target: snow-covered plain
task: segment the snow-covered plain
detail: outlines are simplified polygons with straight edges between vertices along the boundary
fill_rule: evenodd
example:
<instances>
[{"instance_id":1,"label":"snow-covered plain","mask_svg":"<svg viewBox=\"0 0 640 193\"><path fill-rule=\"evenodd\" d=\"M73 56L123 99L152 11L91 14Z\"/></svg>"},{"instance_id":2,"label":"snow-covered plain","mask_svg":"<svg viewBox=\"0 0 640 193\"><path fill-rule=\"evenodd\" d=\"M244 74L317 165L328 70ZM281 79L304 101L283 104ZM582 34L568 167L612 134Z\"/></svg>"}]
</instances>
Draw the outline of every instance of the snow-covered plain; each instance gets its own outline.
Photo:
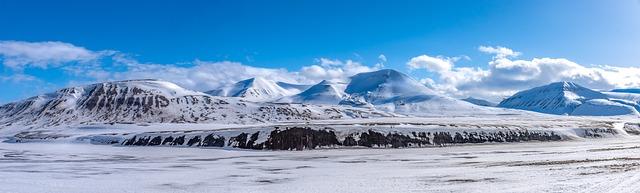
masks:
<instances>
[{"instance_id":1,"label":"snow-covered plain","mask_svg":"<svg viewBox=\"0 0 640 193\"><path fill-rule=\"evenodd\" d=\"M296 151L252 151L194 148L156 147L121 147L72 143L0 143L0 192L62 192L66 193L83 192L638 192L640 180L640 137L625 137L572 141L474 145L470 146L452 146L432 148L384 149L343 149Z\"/></svg>"}]
</instances>

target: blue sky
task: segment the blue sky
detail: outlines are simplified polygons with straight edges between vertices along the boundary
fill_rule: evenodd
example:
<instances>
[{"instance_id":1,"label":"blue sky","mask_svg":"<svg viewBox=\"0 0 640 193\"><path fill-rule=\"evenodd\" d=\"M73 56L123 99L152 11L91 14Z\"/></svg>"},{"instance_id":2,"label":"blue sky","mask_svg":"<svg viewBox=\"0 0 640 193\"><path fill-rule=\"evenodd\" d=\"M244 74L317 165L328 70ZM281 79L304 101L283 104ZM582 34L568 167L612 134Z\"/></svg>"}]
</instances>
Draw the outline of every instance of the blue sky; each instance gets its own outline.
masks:
<instances>
[{"instance_id":1,"label":"blue sky","mask_svg":"<svg viewBox=\"0 0 640 193\"><path fill-rule=\"evenodd\" d=\"M469 95L475 87L496 90L491 93L481 93L484 98L497 98L522 88L550 81L573 80L604 89L639 86L622 80L600 80L613 75L597 71L604 65L616 67L617 72L634 70L640 63L640 0L603 1L555 1L551 0L531 1L336 1L117 1L51 1L7 0L0 2L0 39L6 46L0 45L0 58L3 62L0 72L0 104L67 86L114 79L135 78L135 74L144 74L142 65L153 65L155 70L175 71L174 67L186 71L198 68L228 66L220 62L231 62L239 68L248 67L282 72L286 70L286 80L308 83L327 77L304 77L303 68L315 65L326 69L357 72L353 67L365 70L392 68L408 73L415 78L446 94L458 97ZM38 52L24 49L54 50L45 46L65 45L84 49L92 56L55 59L69 54L54 54L34 60ZM496 48L501 47L521 54L506 57L510 64L508 71L490 70L501 61L495 52L480 51L479 46ZM500 72L523 71L521 61L539 64L537 77L492 77ZM242 74L227 80L205 79L182 83L186 87L198 90L205 90L219 85L212 83L192 83L199 81L231 82L240 77L247 77L255 74ZM422 65L408 65L410 59L423 55L452 64L444 71L429 64L435 60L422 61ZM568 75L573 70L557 71L574 64L589 70ZM483 70L464 73L466 67L479 68ZM556 59L552 61L533 61L537 58ZM560 73L557 77L540 74ZM349 73L328 78L343 78ZM60 44L36 44L52 41ZM100 75L88 76L98 71ZM170 80L180 84L182 80ZM474 81L460 79L479 79Z\"/></svg>"}]
</instances>

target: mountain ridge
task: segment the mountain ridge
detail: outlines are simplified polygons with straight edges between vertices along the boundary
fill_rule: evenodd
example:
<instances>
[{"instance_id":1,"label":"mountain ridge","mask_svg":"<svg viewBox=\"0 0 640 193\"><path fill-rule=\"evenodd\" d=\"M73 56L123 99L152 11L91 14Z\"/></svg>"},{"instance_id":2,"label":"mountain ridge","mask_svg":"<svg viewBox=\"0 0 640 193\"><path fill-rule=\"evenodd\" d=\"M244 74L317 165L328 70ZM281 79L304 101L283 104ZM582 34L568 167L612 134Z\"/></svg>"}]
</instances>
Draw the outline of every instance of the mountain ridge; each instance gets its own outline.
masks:
<instances>
[{"instance_id":1,"label":"mountain ridge","mask_svg":"<svg viewBox=\"0 0 640 193\"><path fill-rule=\"evenodd\" d=\"M281 97L294 95L309 87L305 85L297 85L288 83L278 82L266 79L262 77L255 77L240 81L231 85L224 86L220 88L205 92L213 96L232 97L238 97L253 101L267 101L276 99Z\"/></svg>"}]
</instances>

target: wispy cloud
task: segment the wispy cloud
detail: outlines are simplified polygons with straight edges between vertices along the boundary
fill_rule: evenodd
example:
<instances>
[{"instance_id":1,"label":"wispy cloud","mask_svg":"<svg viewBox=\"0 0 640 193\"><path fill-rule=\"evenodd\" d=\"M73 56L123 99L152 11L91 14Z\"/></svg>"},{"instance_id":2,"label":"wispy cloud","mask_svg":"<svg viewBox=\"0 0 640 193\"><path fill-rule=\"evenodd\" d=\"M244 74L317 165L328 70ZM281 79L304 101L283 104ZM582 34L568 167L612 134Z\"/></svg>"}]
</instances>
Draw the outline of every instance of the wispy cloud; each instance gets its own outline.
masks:
<instances>
[{"instance_id":1,"label":"wispy cloud","mask_svg":"<svg viewBox=\"0 0 640 193\"><path fill-rule=\"evenodd\" d=\"M499 46L491 47L493 46L479 46L478 49L480 51L489 54L494 54L495 56L495 58L499 58L516 57L522 54L519 52L514 51L508 48L503 47Z\"/></svg>"},{"instance_id":2,"label":"wispy cloud","mask_svg":"<svg viewBox=\"0 0 640 193\"><path fill-rule=\"evenodd\" d=\"M307 66L302 67L299 73L300 78L308 82L317 82L323 80L345 81L351 76L360 73L373 71L379 69L379 65L373 66L367 66L360 63L352 60L348 60L344 61L335 59L319 58L321 59L317 59L318 63L313 65Z\"/></svg>"},{"instance_id":3,"label":"wispy cloud","mask_svg":"<svg viewBox=\"0 0 640 193\"><path fill-rule=\"evenodd\" d=\"M29 67L47 68L47 67L59 65L66 63L74 63L72 62L83 63L92 62L98 59L103 55L112 53L112 51L102 51L96 52L67 43L59 42L35 42L13 41L0 41L0 55L3 60L3 65L13 69L21 69Z\"/></svg>"}]
</instances>

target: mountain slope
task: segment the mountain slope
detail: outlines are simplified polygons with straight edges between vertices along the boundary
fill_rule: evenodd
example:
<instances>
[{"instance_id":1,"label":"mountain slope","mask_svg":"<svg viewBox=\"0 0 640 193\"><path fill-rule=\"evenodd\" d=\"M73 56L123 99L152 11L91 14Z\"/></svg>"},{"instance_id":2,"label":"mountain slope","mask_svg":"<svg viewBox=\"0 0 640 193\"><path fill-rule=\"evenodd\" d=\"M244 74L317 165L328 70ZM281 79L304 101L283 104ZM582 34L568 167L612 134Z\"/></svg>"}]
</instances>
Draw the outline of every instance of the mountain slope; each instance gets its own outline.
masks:
<instances>
[{"instance_id":1,"label":"mountain slope","mask_svg":"<svg viewBox=\"0 0 640 193\"><path fill-rule=\"evenodd\" d=\"M158 80L134 80L126 81L108 82L62 89L55 92L0 106L0 128L14 126L19 127L23 126L42 127L73 124L125 122L140 123L164 123L168 122L181 123L185 122L192 123L208 122L213 123L227 123L240 124L285 121L298 121L318 119L334 119L379 116L388 116L389 114L354 108L347 108L259 103L243 101L236 98L213 97L200 92L191 91L180 87L172 83Z\"/></svg>"},{"instance_id":2,"label":"mountain slope","mask_svg":"<svg viewBox=\"0 0 640 193\"><path fill-rule=\"evenodd\" d=\"M461 100L477 105L482 106L493 107L497 106L497 104L486 100L474 98L472 97L467 97L469 98L461 99Z\"/></svg>"},{"instance_id":3,"label":"mountain slope","mask_svg":"<svg viewBox=\"0 0 640 193\"><path fill-rule=\"evenodd\" d=\"M373 72L361 73L353 76L345 91L349 96L339 104L358 106L375 106L376 109L399 113L429 115L466 114L485 111L485 107L481 107L467 102L440 95L429 89L415 80L404 74L394 70L387 69Z\"/></svg>"},{"instance_id":4,"label":"mountain slope","mask_svg":"<svg viewBox=\"0 0 640 193\"><path fill-rule=\"evenodd\" d=\"M345 92L352 95L362 96L367 101L374 104L381 103L387 103L384 101L400 96L425 95L432 95L435 93L423 85L404 74L394 70L388 69L358 74L351 77L351 81L347 86Z\"/></svg>"},{"instance_id":5,"label":"mountain slope","mask_svg":"<svg viewBox=\"0 0 640 193\"><path fill-rule=\"evenodd\" d=\"M337 105L345 96L344 90L346 86L346 83L335 82L324 80L315 85L298 94L292 96L280 98L277 102L298 103L323 104L333 105Z\"/></svg>"},{"instance_id":6,"label":"mountain slope","mask_svg":"<svg viewBox=\"0 0 640 193\"><path fill-rule=\"evenodd\" d=\"M306 85L298 85L286 83L278 82L259 77L257 77L237 82L237 83L227 86L214 90L205 93L215 96L232 97L239 97L244 98L248 100L255 101L266 101L276 99L285 96L290 96L299 93L307 87Z\"/></svg>"},{"instance_id":7,"label":"mountain slope","mask_svg":"<svg viewBox=\"0 0 640 193\"><path fill-rule=\"evenodd\" d=\"M566 115L592 115L596 116L607 115L635 115L637 112L634 107L619 99L610 99L612 95L605 94L579 85L571 82L557 82L542 86L519 92L512 96L502 101L498 106L500 107L527 110L551 114Z\"/></svg>"},{"instance_id":8,"label":"mountain slope","mask_svg":"<svg viewBox=\"0 0 640 193\"><path fill-rule=\"evenodd\" d=\"M586 101L582 105L578 106L571 114L577 116L583 115L592 116L605 116L626 115L636 115L636 116L640 115L636 109L632 106L613 101L604 99L594 99Z\"/></svg>"}]
</instances>

